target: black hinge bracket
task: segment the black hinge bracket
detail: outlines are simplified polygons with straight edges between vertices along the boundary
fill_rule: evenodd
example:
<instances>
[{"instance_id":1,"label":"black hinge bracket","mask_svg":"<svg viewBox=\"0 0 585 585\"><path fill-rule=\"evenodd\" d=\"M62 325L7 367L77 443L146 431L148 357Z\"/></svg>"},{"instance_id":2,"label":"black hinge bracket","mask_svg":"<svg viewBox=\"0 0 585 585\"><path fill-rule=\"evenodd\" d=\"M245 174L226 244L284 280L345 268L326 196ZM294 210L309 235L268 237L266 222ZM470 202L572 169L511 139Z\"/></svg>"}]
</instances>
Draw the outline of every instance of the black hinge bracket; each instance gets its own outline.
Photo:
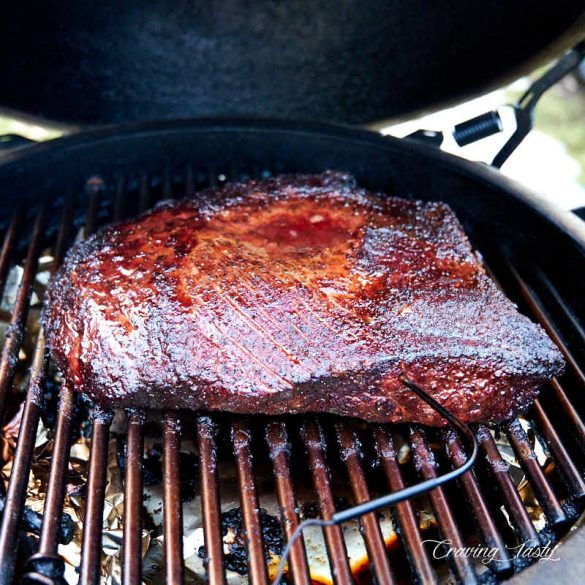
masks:
<instances>
[{"instance_id":1,"label":"black hinge bracket","mask_svg":"<svg viewBox=\"0 0 585 585\"><path fill-rule=\"evenodd\" d=\"M493 167L500 168L519 145L534 126L534 110L539 100L545 92L578 66L585 57L585 41L582 41L553 65L545 74L535 81L515 104L511 106L515 114L516 128L512 135L496 155L492 162Z\"/></svg>"},{"instance_id":2,"label":"black hinge bracket","mask_svg":"<svg viewBox=\"0 0 585 585\"><path fill-rule=\"evenodd\" d=\"M494 158L491 164L499 169L519 145L534 126L534 110L539 100L544 93L574 69L578 67L585 57L585 41L582 41L562 57L538 79L534 82L530 86L515 104L509 104L501 107L508 107L513 110L516 124L516 129ZM452 133L455 142L462 147L503 131L504 127L498 110L492 110L456 125ZM440 131L419 130L405 137L413 140L421 141L436 147L440 147L443 141L444 133Z\"/></svg>"}]
</instances>

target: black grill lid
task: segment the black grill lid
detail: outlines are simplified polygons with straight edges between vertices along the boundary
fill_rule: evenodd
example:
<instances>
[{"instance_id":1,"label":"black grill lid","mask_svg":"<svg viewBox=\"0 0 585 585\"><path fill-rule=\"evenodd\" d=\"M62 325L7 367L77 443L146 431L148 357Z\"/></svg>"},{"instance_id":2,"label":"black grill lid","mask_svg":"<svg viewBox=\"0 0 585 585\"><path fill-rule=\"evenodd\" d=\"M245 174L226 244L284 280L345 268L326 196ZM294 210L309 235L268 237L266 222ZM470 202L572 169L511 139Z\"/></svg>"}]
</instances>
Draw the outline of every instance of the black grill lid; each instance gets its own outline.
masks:
<instances>
[{"instance_id":1,"label":"black grill lid","mask_svg":"<svg viewBox=\"0 0 585 585\"><path fill-rule=\"evenodd\" d=\"M584 0L460 0L456 1L410 0L308 0L300 3L271 0L216 0L208 2L173 0L80 2L76 0L50 0L42 3L25 0L4 5L0 22L0 105L56 121L91 124L177 117L249 114L308 118L351 123L368 123L403 116L475 93L527 71L584 36Z\"/></svg>"}]
</instances>

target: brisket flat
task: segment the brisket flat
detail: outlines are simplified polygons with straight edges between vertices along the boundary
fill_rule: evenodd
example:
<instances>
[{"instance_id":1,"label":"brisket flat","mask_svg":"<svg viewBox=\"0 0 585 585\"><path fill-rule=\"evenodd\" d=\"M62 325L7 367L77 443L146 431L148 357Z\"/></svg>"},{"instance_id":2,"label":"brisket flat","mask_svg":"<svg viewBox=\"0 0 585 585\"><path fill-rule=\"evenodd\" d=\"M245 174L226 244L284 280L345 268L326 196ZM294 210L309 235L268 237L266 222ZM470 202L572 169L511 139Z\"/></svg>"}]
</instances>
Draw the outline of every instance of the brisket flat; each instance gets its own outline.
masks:
<instances>
[{"instance_id":1,"label":"brisket flat","mask_svg":"<svg viewBox=\"0 0 585 585\"><path fill-rule=\"evenodd\" d=\"M330 172L314 176L287 176L207 190L193 200L164 203L142 216L107 228L74 247L49 288L44 320L54 359L80 390L102 405L262 413L330 412L375 421L410 421L434 425L445 422L397 379L402 371L465 421L497 422L511 417L529 406L543 383L563 370L562 356L540 327L521 314L488 278L456 217L447 205L377 196L357 187L349 176Z\"/></svg>"}]
</instances>

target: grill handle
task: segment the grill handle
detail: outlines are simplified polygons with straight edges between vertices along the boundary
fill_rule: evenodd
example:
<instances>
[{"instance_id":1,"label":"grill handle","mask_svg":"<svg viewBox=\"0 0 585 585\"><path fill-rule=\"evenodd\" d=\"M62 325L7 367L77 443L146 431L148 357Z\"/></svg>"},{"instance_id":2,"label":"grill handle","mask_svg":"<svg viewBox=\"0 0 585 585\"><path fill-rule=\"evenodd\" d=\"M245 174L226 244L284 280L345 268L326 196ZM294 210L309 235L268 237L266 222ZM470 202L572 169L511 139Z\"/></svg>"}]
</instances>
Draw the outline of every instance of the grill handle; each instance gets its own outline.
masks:
<instances>
[{"instance_id":1,"label":"grill handle","mask_svg":"<svg viewBox=\"0 0 585 585\"><path fill-rule=\"evenodd\" d=\"M515 119L516 127L513 133L496 155L491 164L497 168L501 167L529 133L534 125L534 113L537 103L544 93L564 77L579 66L585 58L585 40L578 44L561 58L537 80L533 83L516 103L502 106L512 109ZM452 132L455 142L462 147L503 131L504 127L498 110L492 110L456 125ZM420 129L405 138L424 142L432 146L440 147L444 139L444 132Z\"/></svg>"},{"instance_id":2,"label":"grill handle","mask_svg":"<svg viewBox=\"0 0 585 585\"><path fill-rule=\"evenodd\" d=\"M465 462L460 466L447 473L442 475L378 498L333 514L330 520L318 519L308 519L299 524L293 533L282 553L277 574L272 585L280 585L283 577L287 559L294 544L301 535L303 530L309 526L316 526L325 527L338 525L350 520L355 519L383 508L389 507L429 491L457 478L470 470L476 461L478 450L478 444L473 432L466 424L436 401L426 392L403 373L400 377L401 382L442 416L465 437L466 442L471 451Z\"/></svg>"},{"instance_id":3,"label":"grill handle","mask_svg":"<svg viewBox=\"0 0 585 585\"><path fill-rule=\"evenodd\" d=\"M533 127L534 123L534 113L536 105L544 93L564 77L579 66L585 57L585 40L583 40L560 59L528 88L516 104L509 106L513 109L516 121L516 130L494 158L491 165L499 169L524 139Z\"/></svg>"}]
</instances>

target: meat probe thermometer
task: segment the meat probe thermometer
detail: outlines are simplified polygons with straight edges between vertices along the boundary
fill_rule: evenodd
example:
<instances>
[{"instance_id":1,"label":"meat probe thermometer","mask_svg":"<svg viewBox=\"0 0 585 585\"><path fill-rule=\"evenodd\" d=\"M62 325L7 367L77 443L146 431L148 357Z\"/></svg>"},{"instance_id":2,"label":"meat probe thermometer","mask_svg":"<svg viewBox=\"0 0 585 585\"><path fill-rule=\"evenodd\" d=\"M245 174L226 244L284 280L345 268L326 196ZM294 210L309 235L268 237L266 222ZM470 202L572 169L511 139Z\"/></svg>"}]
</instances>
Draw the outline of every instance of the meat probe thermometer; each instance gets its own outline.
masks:
<instances>
[{"instance_id":1,"label":"meat probe thermometer","mask_svg":"<svg viewBox=\"0 0 585 585\"><path fill-rule=\"evenodd\" d=\"M474 464L477 458L478 446L474 433L466 424L436 401L418 385L402 373L399 378L402 383L435 410L463 435L471 452L464 464L438 477L423 481L395 492L333 514L330 520L318 519L307 519L299 524L284 548L273 585L281 585L285 570L287 559L294 544L301 535L303 530L309 526L329 527L337 525L386 507L392 506L431 490L453 480L467 472Z\"/></svg>"}]
</instances>

